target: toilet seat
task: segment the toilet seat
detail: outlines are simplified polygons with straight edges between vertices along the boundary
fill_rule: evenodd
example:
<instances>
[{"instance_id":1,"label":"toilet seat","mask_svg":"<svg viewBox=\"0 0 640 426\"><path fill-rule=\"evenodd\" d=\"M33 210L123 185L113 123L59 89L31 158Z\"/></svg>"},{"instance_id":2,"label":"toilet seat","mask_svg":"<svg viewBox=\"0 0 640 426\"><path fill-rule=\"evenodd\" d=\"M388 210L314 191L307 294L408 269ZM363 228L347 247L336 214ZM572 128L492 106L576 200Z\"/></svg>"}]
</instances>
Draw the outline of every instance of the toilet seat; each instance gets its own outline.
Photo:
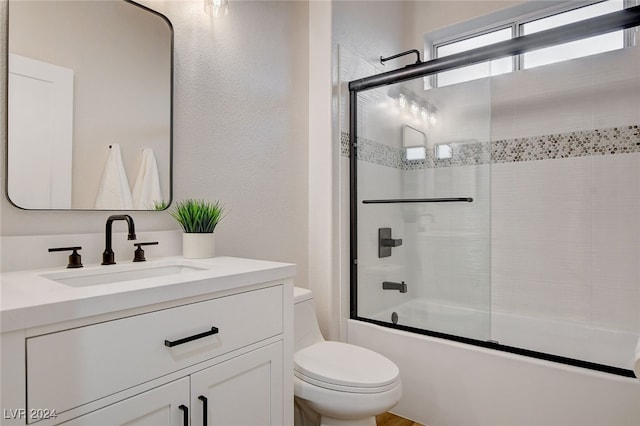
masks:
<instances>
[{"instance_id":1,"label":"toilet seat","mask_svg":"<svg viewBox=\"0 0 640 426\"><path fill-rule=\"evenodd\" d=\"M307 347L295 353L294 358L294 375L305 382L327 389L342 392L361 393L381 393L392 389L399 385L399 371L397 366L385 357L368 349L346 343L338 342L322 341Z\"/></svg>"}]
</instances>

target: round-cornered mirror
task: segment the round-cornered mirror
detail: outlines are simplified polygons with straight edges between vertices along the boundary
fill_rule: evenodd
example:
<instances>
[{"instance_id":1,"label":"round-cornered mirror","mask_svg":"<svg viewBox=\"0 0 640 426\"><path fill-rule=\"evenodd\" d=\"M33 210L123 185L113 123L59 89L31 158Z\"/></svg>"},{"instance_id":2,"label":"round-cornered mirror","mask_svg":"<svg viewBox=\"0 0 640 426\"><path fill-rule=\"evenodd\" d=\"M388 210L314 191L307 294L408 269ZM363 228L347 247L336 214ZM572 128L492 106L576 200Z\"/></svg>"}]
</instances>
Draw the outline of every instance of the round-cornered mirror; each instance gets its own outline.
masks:
<instances>
[{"instance_id":1,"label":"round-cornered mirror","mask_svg":"<svg viewBox=\"0 0 640 426\"><path fill-rule=\"evenodd\" d=\"M9 0L8 58L7 196L14 205L23 209L138 210L155 210L165 208L172 200L172 118L173 28L165 17L141 5L125 0L41 1Z\"/></svg>"}]
</instances>

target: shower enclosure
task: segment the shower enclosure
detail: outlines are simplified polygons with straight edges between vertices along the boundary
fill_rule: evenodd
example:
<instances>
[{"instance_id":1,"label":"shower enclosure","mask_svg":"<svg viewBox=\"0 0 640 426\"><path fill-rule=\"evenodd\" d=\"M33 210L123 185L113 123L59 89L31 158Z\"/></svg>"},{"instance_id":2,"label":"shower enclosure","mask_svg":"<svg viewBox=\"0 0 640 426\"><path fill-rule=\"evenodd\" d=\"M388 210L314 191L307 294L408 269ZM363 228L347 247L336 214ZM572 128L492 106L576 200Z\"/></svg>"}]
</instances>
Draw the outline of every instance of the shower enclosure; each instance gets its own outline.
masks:
<instances>
[{"instance_id":1,"label":"shower enclosure","mask_svg":"<svg viewBox=\"0 0 640 426\"><path fill-rule=\"evenodd\" d=\"M441 73L474 63L490 67L494 58L509 57L563 42L637 26L640 22L640 6L603 16L357 80L350 81L349 133L342 136L350 157L351 273L351 318L385 326L630 377L634 349L640 333L640 87L640 47L633 47L537 68L445 86L436 84Z\"/></svg>"}]
</instances>

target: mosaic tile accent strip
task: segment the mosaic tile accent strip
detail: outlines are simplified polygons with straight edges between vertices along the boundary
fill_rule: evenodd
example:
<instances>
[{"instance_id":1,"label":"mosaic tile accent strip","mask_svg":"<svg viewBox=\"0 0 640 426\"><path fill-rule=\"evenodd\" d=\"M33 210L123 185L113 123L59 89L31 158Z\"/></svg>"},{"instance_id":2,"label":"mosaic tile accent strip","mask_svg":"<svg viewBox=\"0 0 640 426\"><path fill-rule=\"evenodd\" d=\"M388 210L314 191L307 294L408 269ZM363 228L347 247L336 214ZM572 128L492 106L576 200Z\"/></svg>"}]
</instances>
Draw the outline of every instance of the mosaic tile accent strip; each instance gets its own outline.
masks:
<instances>
[{"instance_id":1,"label":"mosaic tile accent strip","mask_svg":"<svg viewBox=\"0 0 640 426\"><path fill-rule=\"evenodd\" d=\"M599 155L613 155L640 152L640 125L630 125L613 128L592 130L494 141L493 143L485 142L452 142L453 154L452 159L435 160L433 152L427 149L427 159L416 161L408 161L403 150L359 137L357 153L358 160L380 165L407 170L481 164L544 160ZM341 132L341 155L349 157L349 133Z\"/></svg>"},{"instance_id":2,"label":"mosaic tile accent strip","mask_svg":"<svg viewBox=\"0 0 640 426\"><path fill-rule=\"evenodd\" d=\"M405 150L391 147L387 145L376 142L363 138L359 138L358 142L357 155L358 160L374 164L406 170L418 170L428 168L450 167L453 166L487 164L490 160L490 144L487 142L452 142L451 144L454 148L454 156L450 159L436 160L432 150L427 150L425 160L407 160ZM344 131L341 135L341 155L345 157L349 157L349 134Z\"/></svg>"},{"instance_id":3,"label":"mosaic tile accent strip","mask_svg":"<svg viewBox=\"0 0 640 426\"><path fill-rule=\"evenodd\" d=\"M389 167L403 169L402 158L402 151L384 144L371 141L363 138L358 138L357 155L358 160L366 162L385 166ZM344 157L349 157L349 134L345 132L341 132L341 152Z\"/></svg>"},{"instance_id":4,"label":"mosaic tile accent strip","mask_svg":"<svg viewBox=\"0 0 640 426\"><path fill-rule=\"evenodd\" d=\"M340 136L341 154L344 157L349 157L350 155L349 142L349 133L345 132L341 132Z\"/></svg>"},{"instance_id":5,"label":"mosaic tile accent strip","mask_svg":"<svg viewBox=\"0 0 640 426\"><path fill-rule=\"evenodd\" d=\"M498 163L541 160L600 155L610 155L640 152L640 130L638 124L619 127L567 133L496 141L492 145L492 162Z\"/></svg>"}]
</instances>

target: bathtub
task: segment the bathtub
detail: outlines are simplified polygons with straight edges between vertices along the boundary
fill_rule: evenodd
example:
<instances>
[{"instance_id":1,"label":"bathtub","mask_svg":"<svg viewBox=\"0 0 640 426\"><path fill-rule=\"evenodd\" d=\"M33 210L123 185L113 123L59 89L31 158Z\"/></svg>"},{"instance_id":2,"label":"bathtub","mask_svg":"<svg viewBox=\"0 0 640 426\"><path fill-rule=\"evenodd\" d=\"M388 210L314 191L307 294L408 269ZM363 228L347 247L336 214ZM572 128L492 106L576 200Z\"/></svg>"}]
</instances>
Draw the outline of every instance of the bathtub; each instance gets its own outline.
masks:
<instances>
[{"instance_id":1,"label":"bathtub","mask_svg":"<svg viewBox=\"0 0 640 426\"><path fill-rule=\"evenodd\" d=\"M392 322L393 314L397 315L397 324L440 331L448 334L482 340L490 340L490 334L491 321L489 312L457 306L454 306L422 299L413 299L399 305L371 314L366 317L379 321Z\"/></svg>"},{"instance_id":2,"label":"bathtub","mask_svg":"<svg viewBox=\"0 0 640 426\"><path fill-rule=\"evenodd\" d=\"M510 313L484 311L421 299L413 299L367 317L372 319L392 323L392 314L396 316L397 324L443 332L444 333L484 341L490 340L505 345L600 364L613 366L629 370L633 370L635 349L638 339L638 334L611 329L590 326L586 324L517 315Z\"/></svg>"},{"instance_id":3,"label":"bathtub","mask_svg":"<svg viewBox=\"0 0 640 426\"><path fill-rule=\"evenodd\" d=\"M403 397L392 412L429 426L640 426L640 382L634 379L457 342L394 329L352 319L347 328L349 342L374 350L388 357L399 366L403 383ZM492 329L510 337L507 325L513 318L495 313L490 317L466 310L457 314L458 319L477 314L477 321L491 321ZM399 313L400 325L403 318L424 315L424 301L413 301L393 309ZM551 324L532 324L525 333L521 327L519 332L529 338L532 332L546 329ZM440 311L432 311L432 322L445 321L446 309L440 307ZM380 319L389 322L390 310L379 313ZM571 334L571 329L551 328L557 332ZM603 343L616 345L616 339ZM563 346L571 350L572 346L570 342ZM533 338L545 341L544 336L537 336ZM453 327L461 327L464 319Z\"/></svg>"}]
</instances>

